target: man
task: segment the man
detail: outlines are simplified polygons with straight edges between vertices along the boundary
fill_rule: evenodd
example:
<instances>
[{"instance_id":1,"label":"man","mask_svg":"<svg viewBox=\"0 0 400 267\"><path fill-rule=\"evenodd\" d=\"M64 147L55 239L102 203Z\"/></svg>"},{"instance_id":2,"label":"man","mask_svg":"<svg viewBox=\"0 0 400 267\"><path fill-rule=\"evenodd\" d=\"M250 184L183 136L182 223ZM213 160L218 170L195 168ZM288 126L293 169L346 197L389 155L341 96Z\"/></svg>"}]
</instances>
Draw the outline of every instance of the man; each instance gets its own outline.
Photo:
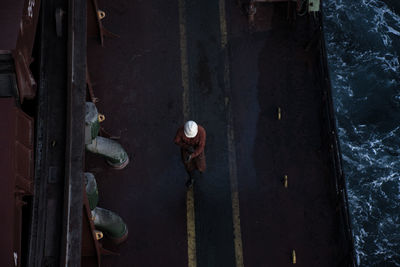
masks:
<instances>
[{"instance_id":1,"label":"man","mask_svg":"<svg viewBox=\"0 0 400 267\"><path fill-rule=\"evenodd\" d=\"M194 173L196 169L201 173L205 171L206 167L206 163L204 151L206 140L206 133L204 128L195 122L190 120L185 123L184 125L179 128L175 137L174 142L181 148L181 152L182 160L186 170L189 175L188 181L186 182L186 186L189 187L193 185L194 181Z\"/></svg>"}]
</instances>

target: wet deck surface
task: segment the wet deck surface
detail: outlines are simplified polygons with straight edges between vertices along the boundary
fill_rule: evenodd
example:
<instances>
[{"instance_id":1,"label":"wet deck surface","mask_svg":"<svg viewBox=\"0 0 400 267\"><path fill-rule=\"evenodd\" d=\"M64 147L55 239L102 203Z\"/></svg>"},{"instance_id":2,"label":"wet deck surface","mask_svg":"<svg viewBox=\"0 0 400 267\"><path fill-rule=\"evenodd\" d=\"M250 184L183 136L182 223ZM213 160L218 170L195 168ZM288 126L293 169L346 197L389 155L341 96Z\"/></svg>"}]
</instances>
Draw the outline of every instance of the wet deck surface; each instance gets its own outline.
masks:
<instances>
[{"instance_id":1,"label":"wet deck surface","mask_svg":"<svg viewBox=\"0 0 400 267\"><path fill-rule=\"evenodd\" d=\"M298 266L338 266L343 258L341 228L330 196L333 189L329 187L333 178L329 168L328 144L323 144L322 91L318 76L318 52L315 47L308 52L303 49L312 38L316 25L304 17L299 17L293 24L286 20L286 4L268 5L263 11L271 16L261 32L249 33L246 19L235 4L227 2L228 53L221 48L220 14L218 1L206 0L200 1L186 0L185 4L188 65L188 116L204 126L207 132L206 156L208 169L196 182L194 190L197 266L235 266L235 254L233 230L230 162L232 155L228 139L229 119L232 115L240 210L244 266L290 266L292 249L296 249ZM179 15L179 2L153 1L100 1L100 7L108 15L103 21L106 28L121 37L116 39L106 39L103 49L94 38L88 41L88 65L96 96L101 100L97 105L100 113L106 114L106 121L101 125L110 133L121 136L120 142L129 153L131 161L125 170L117 171L109 168L102 158L87 154L86 170L94 173L99 184L100 206L117 212L127 223L129 230L128 241L117 248L111 247L121 255L103 257L103 266L188 266L185 172L180 160L179 149L173 143L175 132L184 121L184 89L182 84ZM230 87L226 80L225 62L229 63ZM289 187L285 189L282 182L283 175L289 176ZM282 108L282 120L277 119L277 107ZM229 55L229 60L225 61L224 55Z\"/></svg>"}]
</instances>

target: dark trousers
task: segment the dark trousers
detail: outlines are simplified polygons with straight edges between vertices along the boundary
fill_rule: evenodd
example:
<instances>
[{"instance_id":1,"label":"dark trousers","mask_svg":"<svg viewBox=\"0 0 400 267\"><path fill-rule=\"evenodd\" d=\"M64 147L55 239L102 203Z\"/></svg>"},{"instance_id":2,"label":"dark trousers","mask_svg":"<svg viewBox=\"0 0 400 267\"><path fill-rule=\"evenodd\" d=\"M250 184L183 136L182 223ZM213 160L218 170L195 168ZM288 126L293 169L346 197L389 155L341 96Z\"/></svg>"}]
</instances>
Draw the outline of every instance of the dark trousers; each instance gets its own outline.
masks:
<instances>
[{"instance_id":1,"label":"dark trousers","mask_svg":"<svg viewBox=\"0 0 400 267\"><path fill-rule=\"evenodd\" d=\"M193 172L195 170L197 170L201 172L204 172L206 168L206 160L204 152L203 152L195 158L193 158L188 162L186 162L187 157L190 155L190 152L185 149L181 149L181 154L182 160L186 170L189 174Z\"/></svg>"}]
</instances>

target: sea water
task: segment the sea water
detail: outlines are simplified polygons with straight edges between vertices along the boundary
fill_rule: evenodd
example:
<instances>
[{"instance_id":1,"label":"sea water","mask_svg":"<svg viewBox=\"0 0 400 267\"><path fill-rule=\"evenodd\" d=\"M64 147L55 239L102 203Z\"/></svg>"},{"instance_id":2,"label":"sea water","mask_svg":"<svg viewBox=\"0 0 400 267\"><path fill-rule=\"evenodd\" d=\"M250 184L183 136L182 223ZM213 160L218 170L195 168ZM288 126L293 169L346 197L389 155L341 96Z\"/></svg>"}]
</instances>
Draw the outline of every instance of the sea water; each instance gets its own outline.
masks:
<instances>
[{"instance_id":1,"label":"sea water","mask_svg":"<svg viewBox=\"0 0 400 267\"><path fill-rule=\"evenodd\" d=\"M339 136L342 152L344 169L346 177L356 252L356 259L360 266L400 266L400 67L399 63L400 47L400 14L395 5L400 5L400 0L323 0L324 26L330 72Z\"/></svg>"}]
</instances>

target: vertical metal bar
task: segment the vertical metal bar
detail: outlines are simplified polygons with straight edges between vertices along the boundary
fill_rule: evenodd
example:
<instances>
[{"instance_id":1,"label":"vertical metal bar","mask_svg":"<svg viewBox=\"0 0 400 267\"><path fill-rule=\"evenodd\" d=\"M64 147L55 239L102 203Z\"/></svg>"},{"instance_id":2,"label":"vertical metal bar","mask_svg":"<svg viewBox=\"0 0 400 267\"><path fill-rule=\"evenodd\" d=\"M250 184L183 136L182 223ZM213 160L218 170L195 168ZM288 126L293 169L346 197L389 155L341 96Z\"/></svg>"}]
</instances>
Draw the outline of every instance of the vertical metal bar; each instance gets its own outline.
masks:
<instances>
[{"instance_id":1,"label":"vertical metal bar","mask_svg":"<svg viewBox=\"0 0 400 267\"><path fill-rule=\"evenodd\" d=\"M338 139L336 122L334 113L332 91L330 78L328 70L327 54L325 40L323 32L323 9L322 7L323 1L321 1L321 7L317 17L321 25L321 40L320 44L321 58L321 64L324 71L323 75L324 81L323 87L327 90L327 117L330 135L330 139L333 145L333 161L335 169L335 182L339 188L340 192L342 195L340 200L342 203L341 211L346 229L346 236L348 240L349 257L346 266L356 266L356 263L354 249L354 242L350 215L348 207L348 200L346 184L343 169L340 145Z\"/></svg>"},{"instance_id":2,"label":"vertical metal bar","mask_svg":"<svg viewBox=\"0 0 400 267\"><path fill-rule=\"evenodd\" d=\"M68 73L67 102L67 137L66 148L65 171L65 185L63 238L61 264L63 266L80 266L81 262L82 217L83 201L83 179L84 157L84 128L85 106L86 80L86 28L87 2L84 0L69 0L68 15L68 63L67 67Z\"/></svg>"},{"instance_id":3,"label":"vertical metal bar","mask_svg":"<svg viewBox=\"0 0 400 267\"><path fill-rule=\"evenodd\" d=\"M36 119L36 143L34 191L29 247L27 266L39 267L44 266L58 266L60 261L62 221L63 210L65 143L65 123L66 93L66 56L67 40L64 28L62 36L58 37L55 31L54 11L58 8L67 9L63 0L51 0L41 2L40 13L40 21L37 32L38 51L35 56L38 62L39 69L38 78L37 110ZM54 142L57 146L50 145Z\"/></svg>"}]
</instances>

